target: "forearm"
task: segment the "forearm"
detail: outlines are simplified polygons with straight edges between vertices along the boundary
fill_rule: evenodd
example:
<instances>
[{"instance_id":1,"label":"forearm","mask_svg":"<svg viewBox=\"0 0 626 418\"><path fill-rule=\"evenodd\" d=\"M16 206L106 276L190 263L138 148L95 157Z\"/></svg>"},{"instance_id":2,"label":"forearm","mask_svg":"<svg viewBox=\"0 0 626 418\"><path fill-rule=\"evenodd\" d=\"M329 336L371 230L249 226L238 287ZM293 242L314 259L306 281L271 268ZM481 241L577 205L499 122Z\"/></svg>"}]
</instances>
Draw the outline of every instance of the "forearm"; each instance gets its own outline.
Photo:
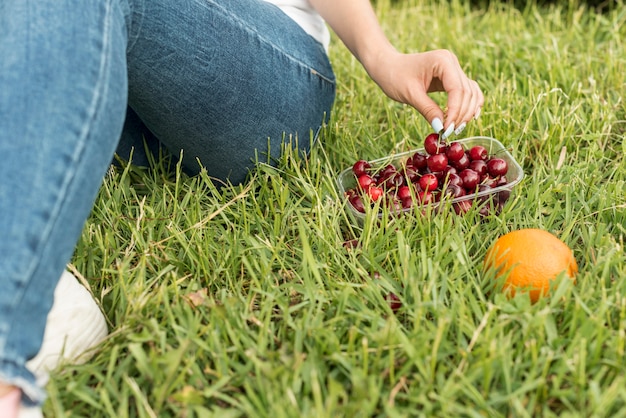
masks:
<instances>
[{"instance_id":1,"label":"forearm","mask_svg":"<svg viewBox=\"0 0 626 418\"><path fill-rule=\"evenodd\" d=\"M369 73L382 55L395 51L383 31L380 25L369 0L310 0L310 2L355 57L359 60Z\"/></svg>"}]
</instances>

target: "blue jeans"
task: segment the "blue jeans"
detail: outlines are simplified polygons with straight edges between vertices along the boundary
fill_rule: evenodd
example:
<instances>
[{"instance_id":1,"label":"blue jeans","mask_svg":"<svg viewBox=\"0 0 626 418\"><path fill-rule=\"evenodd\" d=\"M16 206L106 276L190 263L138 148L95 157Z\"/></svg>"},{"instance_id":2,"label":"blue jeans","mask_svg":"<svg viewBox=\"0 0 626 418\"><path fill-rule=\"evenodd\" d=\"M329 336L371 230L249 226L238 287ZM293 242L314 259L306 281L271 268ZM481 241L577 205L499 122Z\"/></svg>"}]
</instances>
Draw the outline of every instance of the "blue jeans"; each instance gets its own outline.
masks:
<instances>
[{"instance_id":1,"label":"blue jeans","mask_svg":"<svg viewBox=\"0 0 626 418\"><path fill-rule=\"evenodd\" d=\"M237 183L244 180L257 155L264 160L278 157L284 136L299 135L299 145L305 152L332 106L335 90L334 75L323 47L276 7L258 0L86 0L78 6L74 0L3 0L0 4L0 238L0 381L20 385L28 403L41 403L46 396L24 364L38 352L56 284L72 254L105 173L116 151L124 157L135 147L134 160L145 161L143 138L150 147L160 146L183 159L186 170L197 172L202 164L212 177Z\"/></svg>"}]
</instances>

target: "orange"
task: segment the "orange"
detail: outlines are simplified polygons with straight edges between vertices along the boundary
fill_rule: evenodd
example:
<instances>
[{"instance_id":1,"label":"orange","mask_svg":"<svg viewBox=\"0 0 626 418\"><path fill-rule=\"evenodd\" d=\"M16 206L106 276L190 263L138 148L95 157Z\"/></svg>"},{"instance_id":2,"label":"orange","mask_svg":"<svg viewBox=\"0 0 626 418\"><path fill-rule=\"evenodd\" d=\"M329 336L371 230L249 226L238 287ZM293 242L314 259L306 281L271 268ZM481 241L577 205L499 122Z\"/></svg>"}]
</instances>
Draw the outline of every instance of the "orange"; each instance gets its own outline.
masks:
<instances>
[{"instance_id":1,"label":"orange","mask_svg":"<svg viewBox=\"0 0 626 418\"><path fill-rule=\"evenodd\" d=\"M578 266L571 250L565 243L549 232L539 229L521 229L506 234L500 237L487 252L484 262L486 271L495 267L496 279L504 279L502 290L512 297L518 291L528 292L532 303L536 302L541 296L549 294L550 282L563 272L575 282L575 276L578 271Z\"/></svg>"}]
</instances>

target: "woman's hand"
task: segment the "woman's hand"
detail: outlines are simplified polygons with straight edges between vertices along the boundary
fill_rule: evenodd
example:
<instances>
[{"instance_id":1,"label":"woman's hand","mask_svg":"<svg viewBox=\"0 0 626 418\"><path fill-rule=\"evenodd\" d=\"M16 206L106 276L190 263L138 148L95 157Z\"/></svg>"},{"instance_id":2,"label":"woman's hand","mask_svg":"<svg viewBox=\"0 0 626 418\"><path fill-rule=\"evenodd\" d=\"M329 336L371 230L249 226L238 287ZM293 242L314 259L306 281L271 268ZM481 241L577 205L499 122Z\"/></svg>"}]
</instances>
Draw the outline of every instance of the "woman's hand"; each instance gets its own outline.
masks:
<instances>
[{"instance_id":1,"label":"woman's hand","mask_svg":"<svg viewBox=\"0 0 626 418\"><path fill-rule=\"evenodd\" d=\"M478 84L467 76L460 66L457 57L448 50L437 50L414 54L403 54L394 50L390 50L375 59L369 61L366 69L371 77L389 97L399 102L411 105L419 111L431 124L436 133L444 128L444 120L446 129L443 138L447 137L454 132L458 135L470 120L479 116L480 110L484 103L484 97ZM443 110L439 106L428 94L434 92L446 92L448 96L447 101L447 112L444 116Z\"/></svg>"},{"instance_id":2,"label":"woman's hand","mask_svg":"<svg viewBox=\"0 0 626 418\"><path fill-rule=\"evenodd\" d=\"M370 76L390 98L415 107L433 127L436 133L444 129L444 138L455 132L460 133L468 121L478 117L485 99L477 83L466 76L454 54L446 50L437 50L414 54L401 54L391 45L382 30L369 0L308 0L312 4L346 46L361 63ZM439 91L447 93L448 97L446 114L427 94Z\"/></svg>"}]
</instances>

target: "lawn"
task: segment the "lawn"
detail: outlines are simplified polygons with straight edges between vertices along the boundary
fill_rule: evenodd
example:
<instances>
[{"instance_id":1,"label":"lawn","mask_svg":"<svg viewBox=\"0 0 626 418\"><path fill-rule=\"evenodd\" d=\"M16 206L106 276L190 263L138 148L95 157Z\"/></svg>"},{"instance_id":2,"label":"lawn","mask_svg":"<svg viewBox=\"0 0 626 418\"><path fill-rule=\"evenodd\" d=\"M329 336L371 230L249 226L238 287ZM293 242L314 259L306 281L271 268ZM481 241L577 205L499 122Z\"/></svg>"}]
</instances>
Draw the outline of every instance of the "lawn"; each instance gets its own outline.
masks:
<instances>
[{"instance_id":1,"label":"lawn","mask_svg":"<svg viewBox=\"0 0 626 418\"><path fill-rule=\"evenodd\" d=\"M129 166L109 172L71 263L89 281L110 322L112 334L88 364L64 368L52 375L45 411L49 417L295 417L626 416L626 158L626 80L626 10L623 3L602 15L568 1L556 6L516 8L493 4L483 9L464 1L380 0L375 4L385 31L397 48L408 52L443 47L454 51L467 72L477 79L487 97L480 120L469 125L460 137L482 135L498 138L524 167L525 176L501 214L481 218L475 210L461 217L451 213L406 216L380 224L370 215L362 225L353 223L335 183L335 176L359 158L372 159L421 147L430 127L414 109L387 100L335 37L330 51L339 83L336 106L323 137L306 160L287 152L276 168L261 165L248 184L219 190L207 176L171 175L160 160L152 171ZM509 231L529 227L547 229L572 247L580 269L575 286L559 286L554 295L532 305L524 295L509 299L491 290L491 281L480 271L484 254L496 238ZM394 315L383 295L391 291L400 297L403 307ZM344 241L357 239L358 247L346 250Z\"/></svg>"}]
</instances>

